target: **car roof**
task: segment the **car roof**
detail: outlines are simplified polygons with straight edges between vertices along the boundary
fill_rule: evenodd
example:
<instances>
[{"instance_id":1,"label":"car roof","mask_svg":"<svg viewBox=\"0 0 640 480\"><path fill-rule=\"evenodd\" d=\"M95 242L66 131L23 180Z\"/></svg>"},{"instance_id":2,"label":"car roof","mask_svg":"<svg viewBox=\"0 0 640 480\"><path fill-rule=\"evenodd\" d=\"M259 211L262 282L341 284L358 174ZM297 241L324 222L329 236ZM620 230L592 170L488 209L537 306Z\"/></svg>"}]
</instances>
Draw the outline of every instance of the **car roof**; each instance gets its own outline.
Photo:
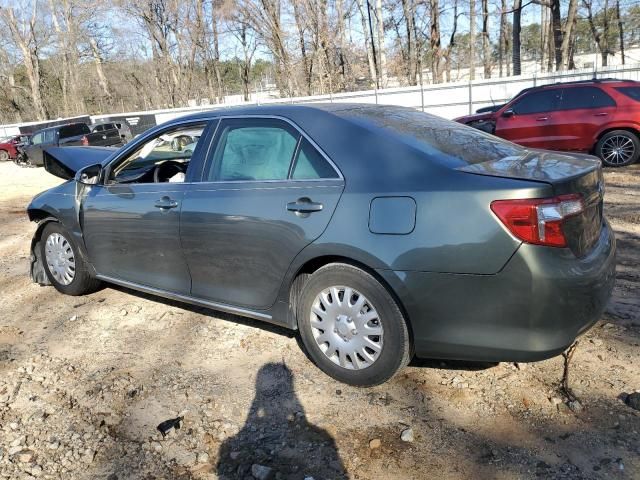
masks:
<instances>
[{"instance_id":1,"label":"car roof","mask_svg":"<svg viewBox=\"0 0 640 480\"><path fill-rule=\"evenodd\" d=\"M60 128L74 125L78 125L82 124L86 125L86 123L82 122L71 122L73 123L68 123L60 125L57 125L40 129L28 135L32 135L34 134L51 130L59 129Z\"/></svg>"},{"instance_id":2,"label":"car roof","mask_svg":"<svg viewBox=\"0 0 640 480\"><path fill-rule=\"evenodd\" d=\"M630 84L632 85L636 85L640 84L640 82L632 80L622 79L608 78L599 79L579 80L567 82L558 82L549 84L541 85L540 86L531 88L531 90L536 89L556 88L561 87L567 86L604 85L615 85L619 84L624 85Z\"/></svg>"}]
</instances>

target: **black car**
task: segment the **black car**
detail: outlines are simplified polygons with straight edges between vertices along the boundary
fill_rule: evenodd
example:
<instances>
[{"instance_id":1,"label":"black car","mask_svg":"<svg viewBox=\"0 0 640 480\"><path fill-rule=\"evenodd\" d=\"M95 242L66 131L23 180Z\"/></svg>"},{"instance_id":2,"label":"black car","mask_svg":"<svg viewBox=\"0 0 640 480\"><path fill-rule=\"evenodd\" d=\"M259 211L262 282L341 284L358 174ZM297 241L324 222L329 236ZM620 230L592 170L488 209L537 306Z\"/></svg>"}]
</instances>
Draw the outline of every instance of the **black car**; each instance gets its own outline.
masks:
<instances>
[{"instance_id":1,"label":"black car","mask_svg":"<svg viewBox=\"0 0 640 480\"><path fill-rule=\"evenodd\" d=\"M44 163L43 150L50 147L87 146L121 146L123 142L120 136L118 129L114 127L100 131L92 132L87 124L83 123L72 123L64 125L51 127L40 130L34 133L31 138L29 144L23 147L25 153L29 163L36 166L42 166Z\"/></svg>"},{"instance_id":2,"label":"black car","mask_svg":"<svg viewBox=\"0 0 640 480\"><path fill-rule=\"evenodd\" d=\"M310 358L327 374L350 384L371 385L386 381L415 354L419 357L493 361L534 361L558 354L598 320L612 292L615 269L615 239L602 211L603 185L600 162L592 157L527 149L463 125L403 107L336 104L321 106L275 106L220 110L183 117L152 129L119 150L77 148L49 149L48 170L70 180L36 197L28 207L28 218L39 223L32 244L32 278L72 296L87 293L108 282L177 300L251 317L299 331ZM175 138L195 138L195 148L172 149Z\"/></svg>"}]
</instances>

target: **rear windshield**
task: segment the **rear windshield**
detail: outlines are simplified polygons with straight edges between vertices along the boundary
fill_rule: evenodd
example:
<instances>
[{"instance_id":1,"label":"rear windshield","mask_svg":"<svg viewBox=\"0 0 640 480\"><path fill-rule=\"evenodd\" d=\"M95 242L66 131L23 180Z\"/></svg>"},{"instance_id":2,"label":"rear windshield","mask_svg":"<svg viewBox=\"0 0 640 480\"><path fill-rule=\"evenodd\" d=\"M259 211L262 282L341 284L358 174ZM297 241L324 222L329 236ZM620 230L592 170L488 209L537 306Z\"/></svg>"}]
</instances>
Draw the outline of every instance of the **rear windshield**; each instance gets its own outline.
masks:
<instances>
[{"instance_id":1,"label":"rear windshield","mask_svg":"<svg viewBox=\"0 0 640 480\"><path fill-rule=\"evenodd\" d=\"M640 86L634 86L632 87L620 87L616 88L616 90L622 93L626 96L636 101L640 102Z\"/></svg>"},{"instance_id":2,"label":"rear windshield","mask_svg":"<svg viewBox=\"0 0 640 480\"><path fill-rule=\"evenodd\" d=\"M90 133L89 127L86 124L80 123L78 124L72 124L61 127L59 131L60 135L60 138L64 138L78 136Z\"/></svg>"},{"instance_id":3,"label":"rear windshield","mask_svg":"<svg viewBox=\"0 0 640 480\"><path fill-rule=\"evenodd\" d=\"M481 163L487 161L522 156L523 148L510 142L470 127L429 114L408 108L387 106L383 107L374 107L364 106L335 111L337 115L350 119L366 126L371 125L401 136L403 141L440 160L444 160L449 166L456 167Z\"/></svg>"}]
</instances>

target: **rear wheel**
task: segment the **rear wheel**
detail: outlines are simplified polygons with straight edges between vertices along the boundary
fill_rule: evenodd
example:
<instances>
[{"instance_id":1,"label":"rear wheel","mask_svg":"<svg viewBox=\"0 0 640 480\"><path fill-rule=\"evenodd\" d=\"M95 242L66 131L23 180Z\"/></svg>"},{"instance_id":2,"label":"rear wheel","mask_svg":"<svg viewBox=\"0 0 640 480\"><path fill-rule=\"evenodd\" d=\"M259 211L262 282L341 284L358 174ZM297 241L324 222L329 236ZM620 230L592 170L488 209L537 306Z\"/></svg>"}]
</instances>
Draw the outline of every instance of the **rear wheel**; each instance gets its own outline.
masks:
<instances>
[{"instance_id":1,"label":"rear wheel","mask_svg":"<svg viewBox=\"0 0 640 480\"><path fill-rule=\"evenodd\" d=\"M318 367L330 376L342 382L358 386L372 386L385 382L409 362L410 350L410 340L404 316L390 293L372 275L349 264L333 263L321 268L312 275L304 285L299 298L297 316L301 339L310 358Z\"/></svg>"},{"instance_id":2,"label":"rear wheel","mask_svg":"<svg viewBox=\"0 0 640 480\"><path fill-rule=\"evenodd\" d=\"M87 264L79 254L77 247L74 243L69 232L57 223L51 222L44 227L40 241L41 255L44 269L52 285L60 292L69 295L81 295L95 291L100 287L100 281L93 277Z\"/></svg>"},{"instance_id":3,"label":"rear wheel","mask_svg":"<svg viewBox=\"0 0 640 480\"><path fill-rule=\"evenodd\" d=\"M637 161L640 156L640 141L634 133L624 130L616 130L607 133L599 140L596 149L597 156L601 158L604 164L611 167L620 167L630 165Z\"/></svg>"},{"instance_id":4,"label":"rear wheel","mask_svg":"<svg viewBox=\"0 0 640 480\"><path fill-rule=\"evenodd\" d=\"M0 161L5 161L9 160L9 155L7 151L5 150L0 150Z\"/></svg>"}]
</instances>

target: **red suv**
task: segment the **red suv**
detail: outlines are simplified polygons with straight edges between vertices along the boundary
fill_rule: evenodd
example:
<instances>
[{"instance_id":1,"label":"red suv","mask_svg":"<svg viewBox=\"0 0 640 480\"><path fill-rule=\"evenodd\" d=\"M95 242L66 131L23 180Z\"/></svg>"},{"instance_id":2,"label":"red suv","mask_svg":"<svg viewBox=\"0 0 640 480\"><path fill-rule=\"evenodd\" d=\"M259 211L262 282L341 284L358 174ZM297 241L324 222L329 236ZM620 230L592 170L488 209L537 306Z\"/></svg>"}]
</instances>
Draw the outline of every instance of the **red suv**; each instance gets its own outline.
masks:
<instances>
[{"instance_id":1,"label":"red suv","mask_svg":"<svg viewBox=\"0 0 640 480\"><path fill-rule=\"evenodd\" d=\"M22 134L20 135L11 136L4 138L0 136L0 161L4 161L15 158L18 153L17 147L22 145L29 141L29 135Z\"/></svg>"},{"instance_id":2,"label":"red suv","mask_svg":"<svg viewBox=\"0 0 640 480\"><path fill-rule=\"evenodd\" d=\"M509 102L493 111L456 118L458 122L475 127L524 146L535 148L592 153L600 157L605 165L615 167L630 165L640 158L640 82L623 80L604 79L547 85L524 90Z\"/></svg>"}]
</instances>

